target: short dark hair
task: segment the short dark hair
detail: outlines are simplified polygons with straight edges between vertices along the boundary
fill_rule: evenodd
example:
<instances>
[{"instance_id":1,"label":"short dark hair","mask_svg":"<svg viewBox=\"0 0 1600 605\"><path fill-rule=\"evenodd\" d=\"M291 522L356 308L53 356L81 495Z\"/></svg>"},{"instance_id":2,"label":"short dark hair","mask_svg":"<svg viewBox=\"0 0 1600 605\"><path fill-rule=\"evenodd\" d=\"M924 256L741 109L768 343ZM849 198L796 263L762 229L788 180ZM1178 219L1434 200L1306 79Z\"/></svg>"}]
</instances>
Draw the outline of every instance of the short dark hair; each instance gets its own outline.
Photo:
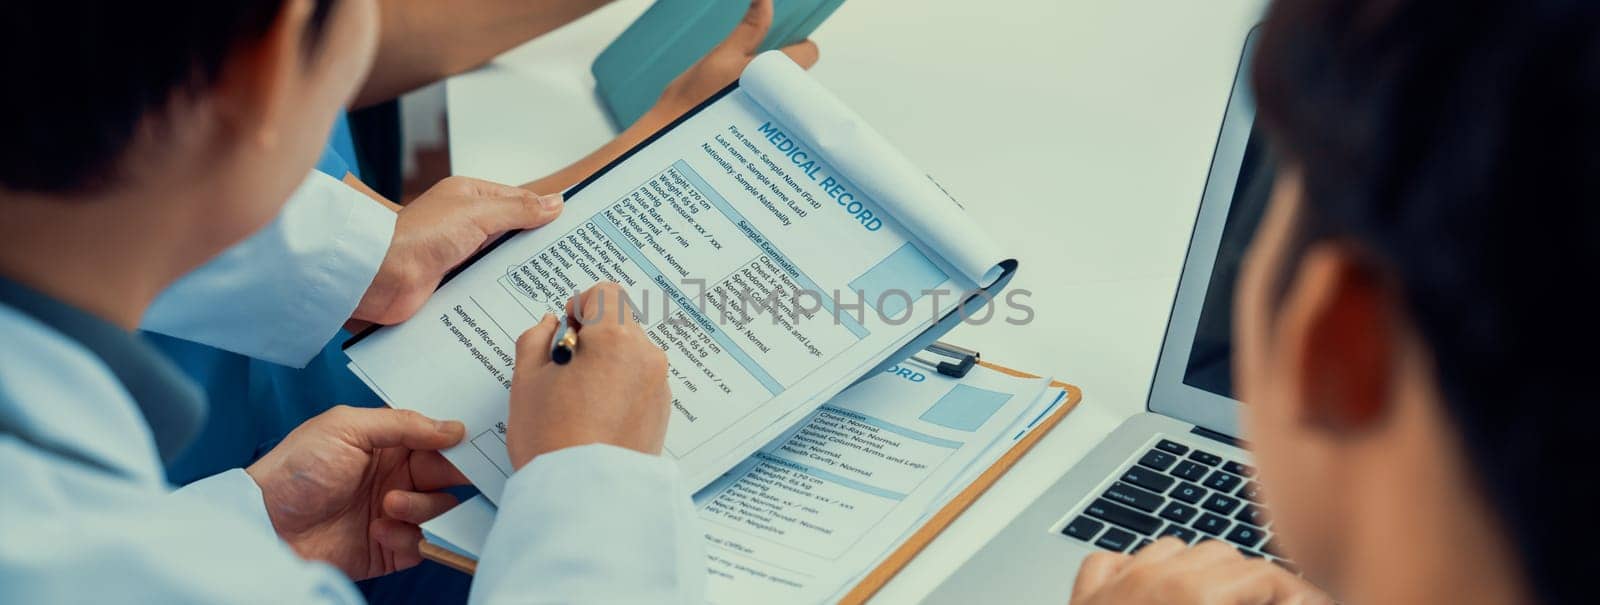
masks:
<instances>
[{"instance_id":1,"label":"short dark hair","mask_svg":"<svg viewBox=\"0 0 1600 605\"><path fill-rule=\"evenodd\" d=\"M285 0L8 0L0 4L0 73L6 82L6 92L0 96L0 190L49 193L67 193L98 189L117 179L117 169L143 117L164 108L177 94L201 92L217 81L224 65L241 44L263 36L283 9ZM310 44L314 44L331 10L333 0L316 0Z\"/></svg>"},{"instance_id":2,"label":"short dark hair","mask_svg":"<svg viewBox=\"0 0 1600 605\"><path fill-rule=\"evenodd\" d=\"M1592 0L1278 0L1268 12L1255 61L1254 81L1261 120L1288 166L1299 168L1303 181L1302 235L1308 239L1346 241L1365 254L1372 268L1393 284L1432 355L1448 417L1453 421L1478 488L1521 558L1523 575L1540 600L1551 604L1592 600L1597 527L1587 492L1587 464L1600 422L1592 347L1600 342L1595 304L1580 291L1593 286L1600 261L1600 3Z\"/></svg>"}]
</instances>

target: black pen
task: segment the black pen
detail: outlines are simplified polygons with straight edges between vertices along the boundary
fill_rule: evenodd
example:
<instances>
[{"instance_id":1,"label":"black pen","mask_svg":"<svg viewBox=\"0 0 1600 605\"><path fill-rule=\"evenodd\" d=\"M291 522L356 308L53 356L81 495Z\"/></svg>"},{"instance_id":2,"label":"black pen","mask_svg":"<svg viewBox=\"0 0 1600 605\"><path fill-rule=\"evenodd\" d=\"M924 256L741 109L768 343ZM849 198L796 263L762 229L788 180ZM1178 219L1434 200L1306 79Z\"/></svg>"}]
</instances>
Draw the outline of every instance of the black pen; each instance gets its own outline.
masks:
<instances>
[{"instance_id":1,"label":"black pen","mask_svg":"<svg viewBox=\"0 0 1600 605\"><path fill-rule=\"evenodd\" d=\"M568 317L562 313L558 327L552 338L550 357L551 361L559 365L564 365L571 361L577 346L577 331L571 329Z\"/></svg>"}]
</instances>

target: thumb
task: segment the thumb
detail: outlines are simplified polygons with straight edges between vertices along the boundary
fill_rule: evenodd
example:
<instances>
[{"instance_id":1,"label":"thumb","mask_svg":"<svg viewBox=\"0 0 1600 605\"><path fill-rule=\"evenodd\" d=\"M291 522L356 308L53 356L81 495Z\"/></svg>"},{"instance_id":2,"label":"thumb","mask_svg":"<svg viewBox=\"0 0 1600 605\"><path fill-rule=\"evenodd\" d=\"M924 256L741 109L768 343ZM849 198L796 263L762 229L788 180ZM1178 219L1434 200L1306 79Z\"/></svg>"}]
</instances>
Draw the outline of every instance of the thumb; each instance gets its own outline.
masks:
<instances>
[{"instance_id":1,"label":"thumb","mask_svg":"<svg viewBox=\"0 0 1600 605\"><path fill-rule=\"evenodd\" d=\"M559 324L559 320L555 315L547 313L541 318L540 322L528 329L518 338L516 346L516 373L531 372L550 363L552 340Z\"/></svg>"},{"instance_id":2,"label":"thumb","mask_svg":"<svg viewBox=\"0 0 1600 605\"><path fill-rule=\"evenodd\" d=\"M1091 596L1099 592L1118 573L1127 565L1131 557L1119 553L1097 552L1081 562L1069 602L1082 605Z\"/></svg>"},{"instance_id":3,"label":"thumb","mask_svg":"<svg viewBox=\"0 0 1600 605\"><path fill-rule=\"evenodd\" d=\"M541 195L526 189L473 179L468 184L467 195L471 196L471 202L462 214L488 236L509 231L535 228L545 225L559 217L564 206L564 199L560 193Z\"/></svg>"},{"instance_id":4,"label":"thumb","mask_svg":"<svg viewBox=\"0 0 1600 605\"><path fill-rule=\"evenodd\" d=\"M815 65L819 57L819 48L813 41L807 39L782 48L781 51L790 57L790 59L805 69L809 69Z\"/></svg>"},{"instance_id":5,"label":"thumb","mask_svg":"<svg viewBox=\"0 0 1600 605\"><path fill-rule=\"evenodd\" d=\"M402 447L414 450L438 450L453 446L460 442L465 434L465 426L457 421L434 420L414 411L385 408L359 408L340 406L327 412L338 429L350 438L351 443L367 451L393 447Z\"/></svg>"},{"instance_id":6,"label":"thumb","mask_svg":"<svg viewBox=\"0 0 1600 605\"><path fill-rule=\"evenodd\" d=\"M760 46L767 34L773 19L774 10L772 0L752 0L749 8L741 21L724 41L722 46L752 57L760 50Z\"/></svg>"}]
</instances>

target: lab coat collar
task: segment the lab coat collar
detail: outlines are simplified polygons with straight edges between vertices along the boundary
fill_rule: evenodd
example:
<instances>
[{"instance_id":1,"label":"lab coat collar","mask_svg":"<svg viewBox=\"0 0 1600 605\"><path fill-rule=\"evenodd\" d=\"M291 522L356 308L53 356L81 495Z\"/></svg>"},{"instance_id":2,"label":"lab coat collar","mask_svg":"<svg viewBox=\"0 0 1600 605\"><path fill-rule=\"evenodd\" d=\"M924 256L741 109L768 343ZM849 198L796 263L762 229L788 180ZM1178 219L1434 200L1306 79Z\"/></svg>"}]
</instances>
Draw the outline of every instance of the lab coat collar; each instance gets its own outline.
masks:
<instances>
[{"instance_id":1,"label":"lab coat collar","mask_svg":"<svg viewBox=\"0 0 1600 605\"><path fill-rule=\"evenodd\" d=\"M0 304L9 306L68 337L90 351L103 362L133 399L151 430L162 461L171 460L194 438L203 424L206 408L203 392L163 355L133 333L19 283L0 277Z\"/></svg>"}]
</instances>

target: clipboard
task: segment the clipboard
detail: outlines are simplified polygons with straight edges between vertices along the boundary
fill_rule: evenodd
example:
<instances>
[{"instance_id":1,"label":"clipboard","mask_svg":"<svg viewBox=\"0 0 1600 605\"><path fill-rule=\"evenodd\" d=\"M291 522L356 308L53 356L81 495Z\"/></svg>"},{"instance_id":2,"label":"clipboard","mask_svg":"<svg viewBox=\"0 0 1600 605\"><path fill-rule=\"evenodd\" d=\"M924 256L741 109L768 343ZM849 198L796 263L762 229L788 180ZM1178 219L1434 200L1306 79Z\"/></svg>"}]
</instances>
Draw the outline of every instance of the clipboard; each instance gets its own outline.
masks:
<instances>
[{"instance_id":1,"label":"clipboard","mask_svg":"<svg viewBox=\"0 0 1600 605\"><path fill-rule=\"evenodd\" d=\"M867 573L839 602L854 605L864 603L873 596L1006 473L1082 401L1082 391L1076 386L1055 379L1049 386L1066 390L1062 404L944 506L931 516L927 522L902 543L876 567ZM468 574L475 573L477 561L424 540L419 547L424 558ZM1037 378L1037 376L987 361L976 360L976 364L1009 375L1024 378Z\"/></svg>"},{"instance_id":2,"label":"clipboard","mask_svg":"<svg viewBox=\"0 0 1600 605\"><path fill-rule=\"evenodd\" d=\"M1068 390L1061 406L962 492L867 577L851 594L876 581L866 597L874 593L1005 472L1081 400L1081 392L1077 387L1058 381L1051 385ZM961 302L917 336L859 377L853 384L858 383L912 357L930 347L973 313L994 301L1015 276L1020 264L1014 258L1000 261L1001 274L990 284L967 292ZM562 193L570 204L575 196L647 147L740 87L740 81L737 79ZM475 573L476 561L424 540L419 546L423 557L468 574ZM442 278L440 287L523 231L510 231L481 248ZM352 336L341 345L341 349L347 349L387 326L373 325ZM1034 375L979 360L973 355L975 362L1000 372L1022 377L1038 378Z\"/></svg>"}]
</instances>

